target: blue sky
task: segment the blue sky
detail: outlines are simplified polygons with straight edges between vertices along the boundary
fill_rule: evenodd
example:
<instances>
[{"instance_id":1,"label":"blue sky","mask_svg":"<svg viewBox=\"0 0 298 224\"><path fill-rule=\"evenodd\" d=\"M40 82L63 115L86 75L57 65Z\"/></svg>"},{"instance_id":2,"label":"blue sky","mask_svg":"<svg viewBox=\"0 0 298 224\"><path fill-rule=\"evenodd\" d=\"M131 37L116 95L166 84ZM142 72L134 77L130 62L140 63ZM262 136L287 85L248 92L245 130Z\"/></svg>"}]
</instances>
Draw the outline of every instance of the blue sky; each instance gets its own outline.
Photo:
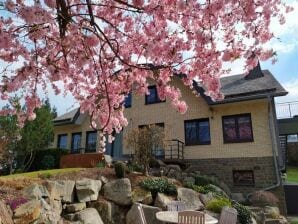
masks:
<instances>
[{"instance_id":1,"label":"blue sky","mask_svg":"<svg viewBox=\"0 0 298 224\"><path fill-rule=\"evenodd\" d=\"M269 46L273 48L277 52L277 56L278 60L273 66L270 61L266 62L261 62L262 69L267 69L271 71L271 72L284 87L289 93L287 96L281 97L276 98L276 102L298 101L298 0L286 0L284 1L294 7L294 11L286 15L286 23L281 26L275 21L272 24L271 29L274 33L275 36L279 38L279 40L274 40L270 42ZM78 105L70 94L65 96L61 95L56 96L50 89L47 95L50 99L51 104L56 106L59 115L64 113L78 106ZM238 61L232 64L232 74L239 74L243 72L242 67L244 62ZM2 106L2 102L0 102L0 106ZM1 67L1 60L0 65Z\"/></svg>"}]
</instances>

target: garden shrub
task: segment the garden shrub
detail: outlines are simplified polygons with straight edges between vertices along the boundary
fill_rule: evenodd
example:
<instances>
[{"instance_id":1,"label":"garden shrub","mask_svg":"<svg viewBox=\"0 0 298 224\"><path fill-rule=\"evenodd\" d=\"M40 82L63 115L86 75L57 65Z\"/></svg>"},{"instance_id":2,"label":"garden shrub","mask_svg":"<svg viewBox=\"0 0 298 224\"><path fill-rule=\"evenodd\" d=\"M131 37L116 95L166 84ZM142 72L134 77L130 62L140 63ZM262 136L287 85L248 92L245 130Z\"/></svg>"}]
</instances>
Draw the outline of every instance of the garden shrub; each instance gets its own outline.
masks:
<instances>
[{"instance_id":1,"label":"garden shrub","mask_svg":"<svg viewBox=\"0 0 298 224\"><path fill-rule=\"evenodd\" d=\"M193 185L192 188L194 190L200 193L205 194L209 193L210 192L217 193L213 186L209 184L208 185L202 186Z\"/></svg>"},{"instance_id":2,"label":"garden shrub","mask_svg":"<svg viewBox=\"0 0 298 224\"><path fill-rule=\"evenodd\" d=\"M125 163L121 161L117 161L114 165L115 173L118 179L119 178L123 178L125 177L125 173L127 169L126 165Z\"/></svg>"},{"instance_id":3,"label":"garden shrub","mask_svg":"<svg viewBox=\"0 0 298 224\"><path fill-rule=\"evenodd\" d=\"M97 169L98 168L104 168L106 164L104 160L99 162L96 164Z\"/></svg>"},{"instance_id":4,"label":"garden shrub","mask_svg":"<svg viewBox=\"0 0 298 224\"><path fill-rule=\"evenodd\" d=\"M240 224L252 224L251 212L243 205L237 202L233 202L232 204L233 208L235 208L236 209L238 213L237 217Z\"/></svg>"},{"instance_id":5,"label":"garden shrub","mask_svg":"<svg viewBox=\"0 0 298 224\"><path fill-rule=\"evenodd\" d=\"M161 178L149 178L140 182L140 186L146 190L150 191L152 193L153 197L155 197L157 193L163 193L169 195L175 195L177 194L177 190L176 186L172 183L170 183L167 179Z\"/></svg>"},{"instance_id":6,"label":"garden shrub","mask_svg":"<svg viewBox=\"0 0 298 224\"><path fill-rule=\"evenodd\" d=\"M54 175L48 172L45 173L39 174L38 177L42 179L48 179L52 177Z\"/></svg>"},{"instance_id":7,"label":"garden shrub","mask_svg":"<svg viewBox=\"0 0 298 224\"><path fill-rule=\"evenodd\" d=\"M200 175L196 174L198 175L195 175L194 180L195 178L195 185L202 186L209 185L207 184L212 184L218 186L219 186L219 182L216 178L211 176Z\"/></svg>"},{"instance_id":8,"label":"garden shrub","mask_svg":"<svg viewBox=\"0 0 298 224\"><path fill-rule=\"evenodd\" d=\"M232 203L231 202L228 198L223 197L219 197L217 198L216 198L208 202L206 208L211 211L216 213L220 213L223 207L232 207Z\"/></svg>"},{"instance_id":9,"label":"garden shrub","mask_svg":"<svg viewBox=\"0 0 298 224\"><path fill-rule=\"evenodd\" d=\"M257 206L261 207L268 206L277 206L279 201L277 197L272 193L267 191L257 191L253 193L251 198L251 202L253 206Z\"/></svg>"},{"instance_id":10,"label":"garden shrub","mask_svg":"<svg viewBox=\"0 0 298 224\"><path fill-rule=\"evenodd\" d=\"M43 170L54 169L55 167L55 160L54 156L49 154L50 155L46 155L42 158L41 163L41 167Z\"/></svg>"},{"instance_id":11,"label":"garden shrub","mask_svg":"<svg viewBox=\"0 0 298 224\"><path fill-rule=\"evenodd\" d=\"M142 166L136 163L132 163L128 164L128 170L131 172L143 172L143 170Z\"/></svg>"}]
</instances>

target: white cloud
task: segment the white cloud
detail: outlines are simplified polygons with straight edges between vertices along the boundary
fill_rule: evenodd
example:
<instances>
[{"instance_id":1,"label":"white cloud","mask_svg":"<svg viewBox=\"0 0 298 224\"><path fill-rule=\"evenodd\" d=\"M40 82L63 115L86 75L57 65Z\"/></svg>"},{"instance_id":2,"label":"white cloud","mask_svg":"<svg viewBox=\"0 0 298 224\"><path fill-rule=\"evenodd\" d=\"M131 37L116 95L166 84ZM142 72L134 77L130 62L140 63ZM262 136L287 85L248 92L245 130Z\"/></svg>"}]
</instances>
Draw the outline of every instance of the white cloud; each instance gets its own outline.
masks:
<instances>
[{"instance_id":1,"label":"white cloud","mask_svg":"<svg viewBox=\"0 0 298 224\"><path fill-rule=\"evenodd\" d=\"M293 79L283 83L281 83L284 88L288 91L288 95L281 97L276 98L276 101L280 103L283 102L287 102L298 101L298 78L294 79ZM297 77L298 76L297 74L296 78Z\"/></svg>"}]
</instances>

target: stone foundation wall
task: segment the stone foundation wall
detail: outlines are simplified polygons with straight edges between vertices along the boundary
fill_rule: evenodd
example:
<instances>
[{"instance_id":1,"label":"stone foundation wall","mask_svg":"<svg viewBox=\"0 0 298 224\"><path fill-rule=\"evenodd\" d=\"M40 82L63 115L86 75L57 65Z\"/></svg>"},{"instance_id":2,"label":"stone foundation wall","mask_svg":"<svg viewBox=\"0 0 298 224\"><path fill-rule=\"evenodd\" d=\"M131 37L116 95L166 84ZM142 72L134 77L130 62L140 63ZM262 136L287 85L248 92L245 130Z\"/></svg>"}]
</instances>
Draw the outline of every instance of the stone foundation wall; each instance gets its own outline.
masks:
<instances>
[{"instance_id":1,"label":"stone foundation wall","mask_svg":"<svg viewBox=\"0 0 298 224\"><path fill-rule=\"evenodd\" d=\"M250 158L246 157L247 158L230 158L212 159L190 160L187 161L191 164L188 169L190 171L199 171L205 175L213 175L226 183L230 188L232 192L237 193L250 193L259 189L262 189L277 183L274 165L273 157L254 157ZM254 186L235 186L233 182L233 170L252 170L254 177Z\"/></svg>"}]
</instances>

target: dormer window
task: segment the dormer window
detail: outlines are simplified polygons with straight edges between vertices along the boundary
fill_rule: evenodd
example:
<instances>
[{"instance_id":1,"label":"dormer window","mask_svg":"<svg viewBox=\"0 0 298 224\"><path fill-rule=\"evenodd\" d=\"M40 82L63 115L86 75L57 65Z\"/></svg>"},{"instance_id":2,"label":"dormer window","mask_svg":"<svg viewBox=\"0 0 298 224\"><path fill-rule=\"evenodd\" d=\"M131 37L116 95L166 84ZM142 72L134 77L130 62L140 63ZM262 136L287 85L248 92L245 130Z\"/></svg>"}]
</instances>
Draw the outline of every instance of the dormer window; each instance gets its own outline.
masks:
<instances>
[{"instance_id":1,"label":"dormer window","mask_svg":"<svg viewBox=\"0 0 298 224\"><path fill-rule=\"evenodd\" d=\"M163 101L160 99L158 95L156 86L149 86L149 88L148 86L149 94L145 96L145 102L146 106L148 104L153 104L163 102L165 102L165 100Z\"/></svg>"}]
</instances>

